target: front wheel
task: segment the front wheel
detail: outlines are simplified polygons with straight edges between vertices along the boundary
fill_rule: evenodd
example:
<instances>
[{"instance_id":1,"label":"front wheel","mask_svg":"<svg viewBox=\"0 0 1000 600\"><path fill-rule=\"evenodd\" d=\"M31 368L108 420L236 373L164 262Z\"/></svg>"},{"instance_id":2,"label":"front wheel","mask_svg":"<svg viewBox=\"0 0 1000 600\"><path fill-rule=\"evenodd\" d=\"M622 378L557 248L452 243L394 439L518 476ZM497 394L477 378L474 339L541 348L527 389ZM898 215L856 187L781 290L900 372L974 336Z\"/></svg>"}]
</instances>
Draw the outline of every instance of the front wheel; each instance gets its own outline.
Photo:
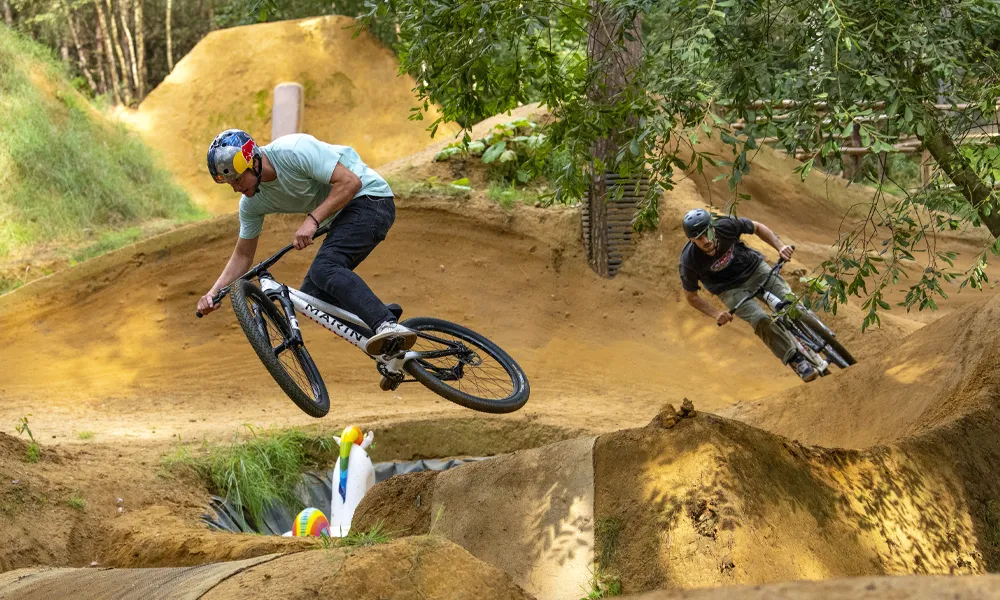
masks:
<instances>
[{"instance_id":1,"label":"front wheel","mask_svg":"<svg viewBox=\"0 0 1000 600\"><path fill-rule=\"evenodd\" d=\"M800 308L797 318L802 324L806 326L828 346L823 351L831 362L841 368L846 368L857 363L856 359L851 354L837 339L831 330L823 324L815 314L807 309Z\"/></svg>"},{"instance_id":2,"label":"front wheel","mask_svg":"<svg viewBox=\"0 0 1000 600\"><path fill-rule=\"evenodd\" d=\"M290 326L282 310L253 282L239 279L231 288L231 300L235 314L251 345L268 371L286 394L305 412L311 416L319 418L327 414L330 406L329 397L320 373L304 345L295 343Z\"/></svg>"},{"instance_id":3,"label":"front wheel","mask_svg":"<svg viewBox=\"0 0 1000 600\"><path fill-rule=\"evenodd\" d=\"M416 352L417 356L406 362L404 368L418 381L432 391L446 399L473 410L490 413L508 413L520 409L527 401L530 393L528 381L523 371L509 355L485 337L465 327L439 319L419 317L406 320L401 324L417 332L419 338L409 352Z\"/></svg>"}]
</instances>

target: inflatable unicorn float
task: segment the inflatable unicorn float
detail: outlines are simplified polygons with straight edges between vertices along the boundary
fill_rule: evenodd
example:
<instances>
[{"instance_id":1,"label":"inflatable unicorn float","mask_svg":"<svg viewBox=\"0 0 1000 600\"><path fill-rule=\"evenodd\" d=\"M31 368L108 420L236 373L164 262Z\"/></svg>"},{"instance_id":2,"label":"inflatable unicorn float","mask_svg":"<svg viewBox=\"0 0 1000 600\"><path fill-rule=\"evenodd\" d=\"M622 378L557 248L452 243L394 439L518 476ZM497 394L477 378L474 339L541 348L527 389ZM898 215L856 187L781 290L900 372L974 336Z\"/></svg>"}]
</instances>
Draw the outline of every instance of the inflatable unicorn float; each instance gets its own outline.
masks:
<instances>
[{"instance_id":1,"label":"inflatable unicorn float","mask_svg":"<svg viewBox=\"0 0 1000 600\"><path fill-rule=\"evenodd\" d=\"M332 537L343 537L349 534L354 513L361 500L370 488L375 485L375 468L366 451L374 441L374 432L370 431L363 435L361 429L352 424L344 429L341 436L334 438L340 448L338 461L333 474L329 521L320 509L310 507L305 509L295 517L292 530L284 536L313 536L328 535Z\"/></svg>"}]
</instances>

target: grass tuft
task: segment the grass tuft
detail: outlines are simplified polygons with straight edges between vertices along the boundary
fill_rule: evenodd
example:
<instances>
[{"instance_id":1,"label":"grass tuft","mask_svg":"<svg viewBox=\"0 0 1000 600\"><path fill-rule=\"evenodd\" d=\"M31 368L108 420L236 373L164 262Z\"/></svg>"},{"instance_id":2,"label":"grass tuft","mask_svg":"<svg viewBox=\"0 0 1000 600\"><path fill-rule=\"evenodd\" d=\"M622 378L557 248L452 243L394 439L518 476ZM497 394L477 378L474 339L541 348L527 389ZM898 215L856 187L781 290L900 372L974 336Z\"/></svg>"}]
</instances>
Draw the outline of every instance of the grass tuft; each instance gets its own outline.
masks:
<instances>
[{"instance_id":1,"label":"grass tuft","mask_svg":"<svg viewBox=\"0 0 1000 600\"><path fill-rule=\"evenodd\" d=\"M318 542L321 548L341 548L364 547L382 544L391 541L392 535L384 529L384 522L380 520L368 530L364 532L352 532L342 538L336 538L324 535L320 537Z\"/></svg>"},{"instance_id":2,"label":"grass tuft","mask_svg":"<svg viewBox=\"0 0 1000 600\"><path fill-rule=\"evenodd\" d=\"M391 540L391 536L384 528L384 522L380 520L367 531L363 532L351 532L346 536L340 539L338 545L342 547L363 547L376 545L386 543Z\"/></svg>"},{"instance_id":3,"label":"grass tuft","mask_svg":"<svg viewBox=\"0 0 1000 600\"><path fill-rule=\"evenodd\" d=\"M168 466L180 464L195 468L208 484L211 492L227 498L233 505L239 507L255 522L260 522L269 505L279 503L295 511L305 507L294 491L304 471L327 458L332 459L338 448L332 436L311 436L297 429L274 431L258 430L247 424L249 436L242 440L237 434L231 444L209 448L206 454L195 456L183 445L165 458L164 463Z\"/></svg>"},{"instance_id":4,"label":"grass tuft","mask_svg":"<svg viewBox=\"0 0 1000 600\"><path fill-rule=\"evenodd\" d=\"M29 439L29 443L26 452L26 461L30 463L35 463L39 461L41 457L41 449L34 437L29 425L29 417L33 415L29 414L30 415L22 416L15 428L18 434L22 435L26 433Z\"/></svg>"}]
</instances>

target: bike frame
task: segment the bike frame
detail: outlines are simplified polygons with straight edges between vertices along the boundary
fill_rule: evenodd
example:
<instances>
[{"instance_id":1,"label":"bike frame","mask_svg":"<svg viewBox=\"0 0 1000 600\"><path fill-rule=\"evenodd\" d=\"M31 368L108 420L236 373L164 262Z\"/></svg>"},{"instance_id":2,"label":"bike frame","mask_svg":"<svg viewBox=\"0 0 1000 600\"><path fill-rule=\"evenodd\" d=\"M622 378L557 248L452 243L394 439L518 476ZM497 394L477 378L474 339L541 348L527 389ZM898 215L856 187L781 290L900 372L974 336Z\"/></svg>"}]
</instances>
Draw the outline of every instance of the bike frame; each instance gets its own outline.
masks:
<instances>
[{"instance_id":1,"label":"bike frame","mask_svg":"<svg viewBox=\"0 0 1000 600\"><path fill-rule=\"evenodd\" d=\"M283 308L297 343L302 343L301 332L296 315L296 311L304 315L359 349L363 351L369 338L363 333L368 331L367 325L356 315L305 293L297 289L278 282L265 272L257 276L262 290L268 297L278 299ZM372 357L389 372L395 375L402 375L404 363L423 355L419 352L408 351L400 355L396 355L388 359L378 355Z\"/></svg>"},{"instance_id":2,"label":"bike frame","mask_svg":"<svg viewBox=\"0 0 1000 600\"><path fill-rule=\"evenodd\" d=\"M735 312L747 302L759 297L765 302L789 334L793 337L800 352L821 372L829 368L830 364L820 353L826 345L813 348L814 342L807 344L803 343L802 335L792 323L784 323L788 318L779 308L784 299L778 297L766 289L773 278L778 275L781 269L787 261L780 259L771 270L767 279L752 293L744 298L732 309L728 312L735 317Z\"/></svg>"},{"instance_id":3,"label":"bike frame","mask_svg":"<svg viewBox=\"0 0 1000 600\"><path fill-rule=\"evenodd\" d=\"M267 259L259 263L238 279L243 280L258 279L262 290L270 299L279 301L292 330L291 344L304 344L295 311L297 310L311 319L364 352L368 339L364 332L371 333L365 323L356 315L275 280L267 270L295 246L289 244ZM389 357L367 355L374 359L381 374L403 381L404 374L403 364L418 358L436 358L454 355L455 349L418 352L412 350ZM213 304L218 304L229 293L231 285L226 285L213 298ZM330 226L326 225L316 231L313 240L329 232ZM287 348L289 344L283 344L274 350L280 352ZM432 336L424 336L433 340L449 344ZM461 379L460 371L453 377ZM198 318L204 316L199 312L195 312ZM446 380L439 375L439 379Z\"/></svg>"}]
</instances>

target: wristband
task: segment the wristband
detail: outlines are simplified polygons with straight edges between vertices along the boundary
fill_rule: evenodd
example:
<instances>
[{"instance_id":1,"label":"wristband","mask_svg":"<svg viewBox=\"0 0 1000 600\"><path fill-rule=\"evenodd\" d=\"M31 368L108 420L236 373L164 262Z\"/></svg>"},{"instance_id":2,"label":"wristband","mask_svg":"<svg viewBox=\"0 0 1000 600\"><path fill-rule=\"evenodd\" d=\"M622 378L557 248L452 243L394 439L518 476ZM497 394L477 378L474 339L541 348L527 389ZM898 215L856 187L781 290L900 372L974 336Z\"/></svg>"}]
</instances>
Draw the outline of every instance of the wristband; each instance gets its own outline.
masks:
<instances>
[{"instance_id":1,"label":"wristband","mask_svg":"<svg viewBox=\"0 0 1000 600\"><path fill-rule=\"evenodd\" d=\"M319 221L310 213L312 212L306 214L316 223L317 227L321 226L320 225Z\"/></svg>"}]
</instances>

